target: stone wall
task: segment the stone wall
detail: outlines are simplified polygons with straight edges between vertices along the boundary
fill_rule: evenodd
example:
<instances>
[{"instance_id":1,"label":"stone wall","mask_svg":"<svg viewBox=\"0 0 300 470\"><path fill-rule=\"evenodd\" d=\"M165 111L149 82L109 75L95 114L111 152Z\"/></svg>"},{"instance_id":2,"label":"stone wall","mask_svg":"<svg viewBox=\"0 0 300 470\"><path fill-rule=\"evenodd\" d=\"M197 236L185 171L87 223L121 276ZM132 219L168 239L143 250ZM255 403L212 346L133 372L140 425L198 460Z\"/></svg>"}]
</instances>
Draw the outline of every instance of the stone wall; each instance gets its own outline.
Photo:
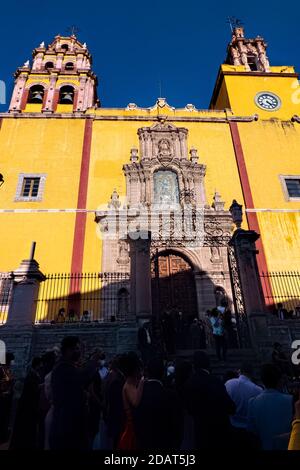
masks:
<instances>
[{"instance_id":1,"label":"stone wall","mask_svg":"<svg viewBox=\"0 0 300 470\"><path fill-rule=\"evenodd\" d=\"M15 353L15 371L18 376L24 376L25 373L32 357L40 355L55 346L59 346L64 336L71 335L75 335L79 337L84 347L84 354L88 355L93 349L97 348L106 351L108 358L118 353L137 349L137 327L135 322L130 323L87 323L44 325L37 325L26 327L4 325L0 327L0 339L6 342L6 350Z\"/></svg>"}]
</instances>

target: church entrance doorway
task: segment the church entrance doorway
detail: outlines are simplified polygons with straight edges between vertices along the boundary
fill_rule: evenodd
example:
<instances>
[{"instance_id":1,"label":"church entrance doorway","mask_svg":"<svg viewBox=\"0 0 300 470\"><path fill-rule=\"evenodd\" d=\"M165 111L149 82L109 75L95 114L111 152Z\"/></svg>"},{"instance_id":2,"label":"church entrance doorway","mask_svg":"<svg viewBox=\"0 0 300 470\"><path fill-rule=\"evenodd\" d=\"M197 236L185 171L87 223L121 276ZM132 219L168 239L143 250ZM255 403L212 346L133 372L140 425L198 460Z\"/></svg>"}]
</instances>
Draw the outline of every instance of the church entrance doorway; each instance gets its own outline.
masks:
<instances>
[{"instance_id":1,"label":"church entrance doorway","mask_svg":"<svg viewBox=\"0 0 300 470\"><path fill-rule=\"evenodd\" d=\"M193 269L189 262L183 257L177 253L170 250L154 255L151 264L152 290L152 311L160 325L161 329L162 337L166 351L171 354L177 349L197 349L205 346L205 338L204 327L202 333L201 324L198 320L197 297Z\"/></svg>"}]
</instances>

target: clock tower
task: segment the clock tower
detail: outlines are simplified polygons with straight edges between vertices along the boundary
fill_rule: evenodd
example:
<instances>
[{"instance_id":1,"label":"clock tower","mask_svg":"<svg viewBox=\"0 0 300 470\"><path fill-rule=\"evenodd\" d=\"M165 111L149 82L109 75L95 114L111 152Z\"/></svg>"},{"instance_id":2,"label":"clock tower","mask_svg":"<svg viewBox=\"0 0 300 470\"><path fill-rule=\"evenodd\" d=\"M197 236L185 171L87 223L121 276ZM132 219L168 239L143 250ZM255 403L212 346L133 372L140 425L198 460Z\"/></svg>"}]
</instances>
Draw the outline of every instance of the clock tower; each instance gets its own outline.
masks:
<instances>
[{"instance_id":1,"label":"clock tower","mask_svg":"<svg viewBox=\"0 0 300 470\"><path fill-rule=\"evenodd\" d=\"M234 114L241 115L251 115L256 114L263 119L269 119L274 118L286 120L299 113L299 92L298 77L293 66L271 66L267 54L267 44L261 36L246 39L243 27L239 26L234 28L231 40L227 48L227 54L225 62L221 65L218 75L210 105L210 109L231 109Z\"/></svg>"}]
</instances>

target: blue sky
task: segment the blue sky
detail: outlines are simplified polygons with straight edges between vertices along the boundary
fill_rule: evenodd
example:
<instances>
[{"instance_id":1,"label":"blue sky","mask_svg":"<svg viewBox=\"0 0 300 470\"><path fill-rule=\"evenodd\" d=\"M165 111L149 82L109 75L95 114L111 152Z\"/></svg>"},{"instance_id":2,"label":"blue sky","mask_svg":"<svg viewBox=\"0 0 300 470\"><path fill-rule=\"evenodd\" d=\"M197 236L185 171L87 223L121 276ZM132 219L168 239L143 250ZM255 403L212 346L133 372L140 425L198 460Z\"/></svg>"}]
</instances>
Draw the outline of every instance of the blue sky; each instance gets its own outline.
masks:
<instances>
[{"instance_id":1,"label":"blue sky","mask_svg":"<svg viewBox=\"0 0 300 470\"><path fill-rule=\"evenodd\" d=\"M77 1L42 2L35 0L24 2L11 0L1 5L1 19L0 38L2 46L0 77L7 85L7 101L9 101L13 84L13 74L16 68L31 58L32 49L42 41L49 43L57 33L64 35L69 25L76 24L80 30L77 38L86 43L93 56L93 68L99 79L98 93L103 107L125 107L130 101L145 107L152 106L160 93L159 81L161 82L162 94L172 106L183 107L188 103L193 103L198 109L208 107L218 69L225 57L227 43L230 39L230 29L225 19L230 15L243 20L247 36L252 37L260 33L269 43L268 54L271 65L293 65L300 71L299 28L300 2L290 1L284 9L284 4L267 1L238 2L229 0L203 3L199 0L152 0L146 3L141 0ZM0 112L7 109L8 105L0 105Z\"/></svg>"}]
</instances>

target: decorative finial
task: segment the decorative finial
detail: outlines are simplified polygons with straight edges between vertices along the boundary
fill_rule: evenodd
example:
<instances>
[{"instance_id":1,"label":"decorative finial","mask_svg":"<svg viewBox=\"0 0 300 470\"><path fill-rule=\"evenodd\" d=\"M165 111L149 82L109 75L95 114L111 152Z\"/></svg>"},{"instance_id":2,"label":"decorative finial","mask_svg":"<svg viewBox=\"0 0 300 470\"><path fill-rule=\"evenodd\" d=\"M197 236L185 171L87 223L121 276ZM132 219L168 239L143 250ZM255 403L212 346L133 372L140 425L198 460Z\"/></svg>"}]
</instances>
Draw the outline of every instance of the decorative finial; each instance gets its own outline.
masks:
<instances>
[{"instance_id":1,"label":"decorative finial","mask_svg":"<svg viewBox=\"0 0 300 470\"><path fill-rule=\"evenodd\" d=\"M130 157L130 161L133 162L138 162L138 149L136 147L132 147L134 148L131 148L130 153L131 154Z\"/></svg>"},{"instance_id":2,"label":"decorative finial","mask_svg":"<svg viewBox=\"0 0 300 470\"><path fill-rule=\"evenodd\" d=\"M196 109L195 105L190 103L188 103L187 105L186 103L185 109L189 111L195 111Z\"/></svg>"},{"instance_id":3,"label":"decorative finial","mask_svg":"<svg viewBox=\"0 0 300 470\"><path fill-rule=\"evenodd\" d=\"M30 63L28 59L26 62L25 61L23 66L25 67L29 67L30 65Z\"/></svg>"},{"instance_id":4,"label":"decorative finial","mask_svg":"<svg viewBox=\"0 0 300 470\"><path fill-rule=\"evenodd\" d=\"M83 47L85 50L87 47L87 46L86 42L84 42Z\"/></svg>"},{"instance_id":5,"label":"decorative finial","mask_svg":"<svg viewBox=\"0 0 300 470\"><path fill-rule=\"evenodd\" d=\"M110 202L108 204L108 208L112 208L116 209L116 210L120 208L121 204L121 202L119 200L119 195L115 188L111 196Z\"/></svg>"},{"instance_id":6,"label":"decorative finial","mask_svg":"<svg viewBox=\"0 0 300 470\"><path fill-rule=\"evenodd\" d=\"M194 147L193 146L190 150L190 161L193 163L197 163L199 158L198 154L197 153L197 149Z\"/></svg>"},{"instance_id":7,"label":"decorative finial","mask_svg":"<svg viewBox=\"0 0 300 470\"><path fill-rule=\"evenodd\" d=\"M243 214L242 207L244 207L240 204L234 199L229 209L230 212L232 216L233 221L237 228L237 229L241 228L241 226L243 218Z\"/></svg>"},{"instance_id":8,"label":"decorative finial","mask_svg":"<svg viewBox=\"0 0 300 470\"><path fill-rule=\"evenodd\" d=\"M163 107L166 105L166 98L161 98L161 97L157 99L157 105L162 108Z\"/></svg>"},{"instance_id":9,"label":"decorative finial","mask_svg":"<svg viewBox=\"0 0 300 470\"><path fill-rule=\"evenodd\" d=\"M215 191L213 198L213 200L212 207L217 211L223 211L224 209L225 202L223 201L219 192Z\"/></svg>"},{"instance_id":10,"label":"decorative finial","mask_svg":"<svg viewBox=\"0 0 300 470\"><path fill-rule=\"evenodd\" d=\"M45 43L46 42L42 41L39 46L40 48L44 48L45 47Z\"/></svg>"}]
</instances>

